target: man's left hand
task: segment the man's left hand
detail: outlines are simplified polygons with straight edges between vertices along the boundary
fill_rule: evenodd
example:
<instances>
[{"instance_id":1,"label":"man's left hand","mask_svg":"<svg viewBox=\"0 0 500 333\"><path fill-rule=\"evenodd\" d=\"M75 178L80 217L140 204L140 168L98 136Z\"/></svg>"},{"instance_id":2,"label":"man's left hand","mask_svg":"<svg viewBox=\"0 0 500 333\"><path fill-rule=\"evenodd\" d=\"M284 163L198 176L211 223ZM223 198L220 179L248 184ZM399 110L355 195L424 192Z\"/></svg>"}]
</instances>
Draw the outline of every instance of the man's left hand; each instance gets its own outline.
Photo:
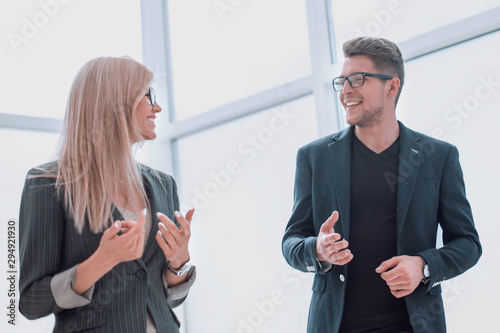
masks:
<instances>
[{"instance_id":1,"label":"man's left hand","mask_svg":"<svg viewBox=\"0 0 500 333\"><path fill-rule=\"evenodd\" d=\"M423 272L424 260L418 256L405 256L397 256L383 262L381 264L375 271L380 274L382 279L385 280L391 291L391 292L395 297L400 298L411 294L417 287L424 278Z\"/></svg>"}]
</instances>

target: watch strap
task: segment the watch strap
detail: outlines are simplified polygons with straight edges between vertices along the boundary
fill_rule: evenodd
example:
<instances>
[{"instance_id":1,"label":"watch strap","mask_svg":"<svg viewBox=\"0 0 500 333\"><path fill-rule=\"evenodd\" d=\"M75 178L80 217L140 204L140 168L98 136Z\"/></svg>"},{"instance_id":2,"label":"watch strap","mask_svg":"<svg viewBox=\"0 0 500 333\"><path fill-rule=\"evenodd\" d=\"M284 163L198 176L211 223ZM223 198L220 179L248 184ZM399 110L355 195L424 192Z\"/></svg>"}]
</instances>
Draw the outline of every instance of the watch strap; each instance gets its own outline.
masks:
<instances>
[{"instance_id":1,"label":"watch strap","mask_svg":"<svg viewBox=\"0 0 500 333\"><path fill-rule=\"evenodd\" d=\"M167 269L172 273L177 276L182 276L184 275L191 269L192 265L189 259L187 262L182 265L179 269L173 269L170 265L168 261L167 262Z\"/></svg>"}]
</instances>

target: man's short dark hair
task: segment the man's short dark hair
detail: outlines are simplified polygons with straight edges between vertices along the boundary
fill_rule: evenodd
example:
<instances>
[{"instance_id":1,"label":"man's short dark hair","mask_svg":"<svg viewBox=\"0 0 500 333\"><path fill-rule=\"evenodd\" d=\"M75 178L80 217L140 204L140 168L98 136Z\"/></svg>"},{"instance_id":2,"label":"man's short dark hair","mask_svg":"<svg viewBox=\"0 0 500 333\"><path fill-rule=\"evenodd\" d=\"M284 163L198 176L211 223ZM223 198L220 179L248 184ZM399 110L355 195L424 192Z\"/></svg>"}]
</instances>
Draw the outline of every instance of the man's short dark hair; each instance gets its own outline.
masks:
<instances>
[{"instance_id":1,"label":"man's short dark hair","mask_svg":"<svg viewBox=\"0 0 500 333\"><path fill-rule=\"evenodd\" d=\"M399 90L396 96L396 105L398 101L404 84L405 75L404 68L404 61L399 47L394 43L386 39L381 38L362 36L346 41L343 45L343 51L346 58L358 55L364 55L371 59L379 73L394 76L400 79L400 84Z\"/></svg>"}]
</instances>

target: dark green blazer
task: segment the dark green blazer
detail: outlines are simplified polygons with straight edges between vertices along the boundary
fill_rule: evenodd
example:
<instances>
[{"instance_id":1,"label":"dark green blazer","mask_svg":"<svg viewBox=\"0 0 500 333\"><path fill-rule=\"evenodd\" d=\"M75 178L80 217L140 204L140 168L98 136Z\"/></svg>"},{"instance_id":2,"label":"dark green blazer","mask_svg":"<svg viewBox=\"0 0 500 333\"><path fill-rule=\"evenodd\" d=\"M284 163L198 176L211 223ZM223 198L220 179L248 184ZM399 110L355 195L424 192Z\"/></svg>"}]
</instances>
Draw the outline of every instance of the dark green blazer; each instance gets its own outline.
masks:
<instances>
[{"instance_id":1,"label":"dark green blazer","mask_svg":"<svg viewBox=\"0 0 500 333\"><path fill-rule=\"evenodd\" d=\"M397 187L397 255L421 255L430 266L431 278L426 285L422 284L411 294L405 297L411 325L416 333L446 332L445 320L440 283L446 279L450 279L464 272L477 263L482 251L469 203L466 197L464 182L457 148L447 143L413 131L400 124L400 146L398 178L392 180ZM353 126L337 133L315 141L299 149L297 156L293 211L282 241L282 249L285 259L292 267L301 271L315 273L308 323L308 333L338 332L342 316L346 283L349 278L348 265L335 266L324 274L316 259L315 242L321 226L335 209L341 215L334 230L349 241L351 146ZM439 224L443 231L443 247L436 250L437 229Z\"/></svg>"},{"instance_id":2,"label":"dark green blazer","mask_svg":"<svg viewBox=\"0 0 500 333\"><path fill-rule=\"evenodd\" d=\"M163 287L161 275L166 263L164 255L154 238L158 229L155 212L162 212L175 222L174 211L180 209L175 183L172 177L159 172L159 179L153 170L141 165L143 179L153 215L153 222L144 253L141 259L118 264L95 284L90 304L81 307L70 309L59 308L49 287L53 276L82 262L95 252L99 244L103 233L95 234L86 226L81 234L75 229L73 219L66 209L61 196L56 194L53 178L27 178L23 191L19 219L20 239L20 312L29 319L36 319L53 313L55 317L55 325L54 332L127 332L134 333L146 331L146 308L150 311L159 332L179 332L179 323L171 309L185 300L168 301ZM112 211L114 219L124 220L117 208ZM32 169L28 175L40 173L36 169Z\"/></svg>"}]
</instances>

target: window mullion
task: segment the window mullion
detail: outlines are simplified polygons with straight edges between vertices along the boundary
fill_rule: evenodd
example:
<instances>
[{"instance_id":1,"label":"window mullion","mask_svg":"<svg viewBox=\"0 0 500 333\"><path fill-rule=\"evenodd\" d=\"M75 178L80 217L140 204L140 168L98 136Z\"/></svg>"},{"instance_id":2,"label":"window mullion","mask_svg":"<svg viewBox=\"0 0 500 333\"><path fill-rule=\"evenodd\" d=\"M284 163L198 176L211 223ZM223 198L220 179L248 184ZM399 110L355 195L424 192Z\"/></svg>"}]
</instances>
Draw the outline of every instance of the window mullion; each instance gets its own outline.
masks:
<instances>
[{"instance_id":1,"label":"window mullion","mask_svg":"<svg viewBox=\"0 0 500 333\"><path fill-rule=\"evenodd\" d=\"M306 0L306 8L312 71L313 83L313 89L316 105L318 132L319 137L324 136L339 130L343 127L342 115L335 95L331 84L331 80L339 68L331 62L335 61L333 50L331 44L334 39L332 35L333 31L329 17L328 7L330 2L328 0L322 1L314 1Z\"/></svg>"}]
</instances>

